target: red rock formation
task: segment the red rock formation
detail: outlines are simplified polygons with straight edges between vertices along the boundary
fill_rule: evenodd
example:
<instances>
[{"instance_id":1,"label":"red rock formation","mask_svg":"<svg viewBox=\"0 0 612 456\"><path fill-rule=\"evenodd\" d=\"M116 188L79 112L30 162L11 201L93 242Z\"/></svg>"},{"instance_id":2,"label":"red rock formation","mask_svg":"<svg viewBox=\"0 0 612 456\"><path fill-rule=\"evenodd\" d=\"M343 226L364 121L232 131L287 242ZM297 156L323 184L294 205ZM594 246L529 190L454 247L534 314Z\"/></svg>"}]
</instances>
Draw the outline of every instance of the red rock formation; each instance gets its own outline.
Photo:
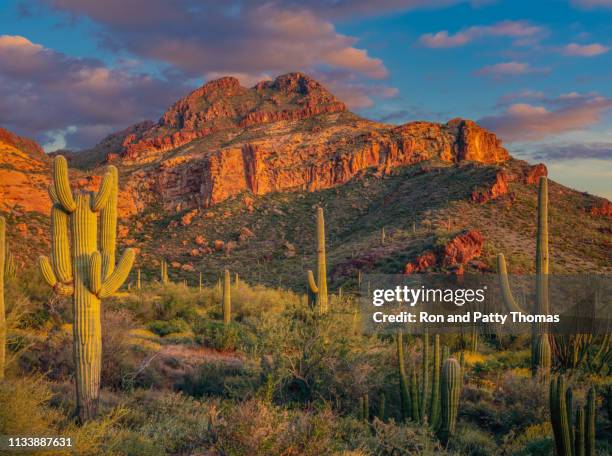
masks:
<instances>
[{"instance_id":1,"label":"red rock formation","mask_svg":"<svg viewBox=\"0 0 612 456\"><path fill-rule=\"evenodd\" d=\"M524 176L524 182L531 185L539 183L540 177L548 175L548 171L546 166L541 163L536 165L530 166L527 170Z\"/></svg>"},{"instance_id":2,"label":"red rock formation","mask_svg":"<svg viewBox=\"0 0 612 456\"><path fill-rule=\"evenodd\" d=\"M436 267L453 268L457 274L462 274L465 266L481 255L484 242L484 238L480 232L476 230L468 230L456 236L452 239L441 249L435 252L430 250L426 251L420 255L413 261L407 264L404 269L404 274L411 274L426 271Z\"/></svg>"},{"instance_id":3,"label":"red rock formation","mask_svg":"<svg viewBox=\"0 0 612 456\"><path fill-rule=\"evenodd\" d=\"M474 202L480 204L484 203L488 201L496 199L508 193L508 179L507 175L504 171L500 171L496 173L495 179L493 183L489 188L484 189L477 189L472 192L471 199Z\"/></svg>"},{"instance_id":4,"label":"red rock formation","mask_svg":"<svg viewBox=\"0 0 612 456\"><path fill-rule=\"evenodd\" d=\"M468 263L471 260L481 255L484 241L484 238L480 232L476 230L470 230L453 238L444 248L442 262L442 266L446 267L459 264L463 265Z\"/></svg>"},{"instance_id":5,"label":"red rock formation","mask_svg":"<svg viewBox=\"0 0 612 456\"><path fill-rule=\"evenodd\" d=\"M600 217L612 217L612 203L607 200L603 200L598 204L590 208L589 212L591 216Z\"/></svg>"},{"instance_id":6,"label":"red rock formation","mask_svg":"<svg viewBox=\"0 0 612 456\"><path fill-rule=\"evenodd\" d=\"M406 264L404 272L406 274L411 274L425 271L436 266L438 261L435 253L431 251L427 251L417 257L413 262Z\"/></svg>"}]
</instances>

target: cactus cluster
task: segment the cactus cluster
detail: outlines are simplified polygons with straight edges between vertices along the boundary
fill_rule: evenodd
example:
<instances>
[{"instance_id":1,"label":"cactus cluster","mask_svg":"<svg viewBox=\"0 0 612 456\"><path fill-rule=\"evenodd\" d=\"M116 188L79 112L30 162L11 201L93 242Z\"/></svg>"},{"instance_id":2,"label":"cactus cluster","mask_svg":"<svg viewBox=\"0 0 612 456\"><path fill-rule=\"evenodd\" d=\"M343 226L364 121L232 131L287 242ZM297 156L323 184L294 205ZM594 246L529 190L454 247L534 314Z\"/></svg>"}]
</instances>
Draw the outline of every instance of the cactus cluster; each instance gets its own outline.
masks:
<instances>
[{"instance_id":1,"label":"cactus cluster","mask_svg":"<svg viewBox=\"0 0 612 456\"><path fill-rule=\"evenodd\" d=\"M595 433L596 393L593 387L588 390L587 401L585 407L577 407L575 414L573 408L573 394L572 389L567 387L563 375L560 375L550 381L549 397L550 414L554 437L557 456L595 456Z\"/></svg>"},{"instance_id":2,"label":"cactus cluster","mask_svg":"<svg viewBox=\"0 0 612 456\"><path fill-rule=\"evenodd\" d=\"M72 192L69 181L67 163L64 157L58 156L54 159L53 180L49 193L53 204L51 210L52 232L52 247L51 258L40 256L40 268L44 278L58 295L72 296L74 313L73 336L73 354L76 370L77 415L82 423L96 416L99 396L102 342L101 329L100 300L113 294L126 280L133 264L135 253L133 249L127 249L117 264L115 264L118 173L116 167L110 166L97 193L91 192ZM100 233L98 233L98 216L100 220ZM100 250L98 250L98 237L100 241Z\"/></svg>"},{"instance_id":3,"label":"cactus cluster","mask_svg":"<svg viewBox=\"0 0 612 456\"><path fill-rule=\"evenodd\" d=\"M416 422L428 423L437 434L440 440L445 444L454 432L458 413L459 397L463 380L462 368L457 360L449 356L448 348L444 347L441 351L439 334L434 336L433 379L430 393L429 388L430 371L429 366L429 337L427 333L423 338L423 350L421 379L418 378L416 364L412 367L409 381L406 375L403 344L403 337L400 331L396 337L398 364L400 403L402 418L405 421L410 419Z\"/></svg>"},{"instance_id":4,"label":"cactus cluster","mask_svg":"<svg viewBox=\"0 0 612 456\"><path fill-rule=\"evenodd\" d=\"M312 270L307 270L308 294L308 302L311 307L315 307L321 315L326 313L328 309L327 271L326 262L325 235L324 216L322 207L317 207L316 237L317 261L317 276L316 281Z\"/></svg>"},{"instance_id":5,"label":"cactus cluster","mask_svg":"<svg viewBox=\"0 0 612 456\"><path fill-rule=\"evenodd\" d=\"M546 177L541 177L539 182L537 224L536 259L536 314L549 314L548 289L549 257L548 246L548 189ZM534 336L532 340L532 372L534 376L539 372L547 376L550 370L552 360L550 343L546 326L534 327ZM498 268L500 285L504 302L511 311L526 313L515 300L510 289L505 259L501 252L498 256Z\"/></svg>"},{"instance_id":6,"label":"cactus cluster","mask_svg":"<svg viewBox=\"0 0 612 456\"><path fill-rule=\"evenodd\" d=\"M0 217L0 381L4 378L5 365L6 335L7 330L6 325L4 294L4 284L5 274L4 274L6 263L6 223L4 217Z\"/></svg>"}]
</instances>

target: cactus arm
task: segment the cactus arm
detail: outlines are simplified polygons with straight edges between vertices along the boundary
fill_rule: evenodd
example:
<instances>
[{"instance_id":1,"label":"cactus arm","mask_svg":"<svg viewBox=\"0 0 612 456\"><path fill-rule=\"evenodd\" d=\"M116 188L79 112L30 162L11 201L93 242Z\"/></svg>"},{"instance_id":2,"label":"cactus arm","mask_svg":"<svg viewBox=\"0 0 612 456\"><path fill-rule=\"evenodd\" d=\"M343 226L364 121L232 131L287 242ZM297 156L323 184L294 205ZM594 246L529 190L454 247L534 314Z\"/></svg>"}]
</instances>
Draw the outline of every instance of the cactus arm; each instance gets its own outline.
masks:
<instances>
[{"instance_id":1,"label":"cactus arm","mask_svg":"<svg viewBox=\"0 0 612 456\"><path fill-rule=\"evenodd\" d=\"M514 311L518 312L525 313L523 309L517 303L512 294L509 283L508 278L506 263L504 255L500 253L497 258L498 268L498 273L499 283L501 288L503 300L506 306L510 311Z\"/></svg>"},{"instance_id":2,"label":"cactus arm","mask_svg":"<svg viewBox=\"0 0 612 456\"><path fill-rule=\"evenodd\" d=\"M99 295L102 286L101 281L101 271L102 259L100 253L96 251L91 255L89 263L89 288L91 292L96 295Z\"/></svg>"},{"instance_id":3,"label":"cactus arm","mask_svg":"<svg viewBox=\"0 0 612 456\"><path fill-rule=\"evenodd\" d=\"M52 184L48 186L48 193L51 200L53 204L59 204L59 200L57 194L55 190L55 186Z\"/></svg>"},{"instance_id":4,"label":"cactus arm","mask_svg":"<svg viewBox=\"0 0 612 456\"><path fill-rule=\"evenodd\" d=\"M595 428L596 420L596 397L595 388L591 387L588 392L587 397L587 401L585 413L585 456L595 456L596 452L595 443L595 436L596 432ZM607 399L611 401L611 398ZM609 403L607 407L610 407Z\"/></svg>"},{"instance_id":5,"label":"cactus arm","mask_svg":"<svg viewBox=\"0 0 612 456\"><path fill-rule=\"evenodd\" d=\"M63 156L59 155L54 159L53 174L53 179L55 187L55 193L60 204L66 212L71 213L75 211L77 207L75 200L71 191L68 176L68 167L66 159Z\"/></svg>"},{"instance_id":6,"label":"cactus arm","mask_svg":"<svg viewBox=\"0 0 612 456\"><path fill-rule=\"evenodd\" d=\"M54 204L51 211L52 231L52 257L53 269L59 282L68 283L73 280L69 233L69 215L63 210L59 204Z\"/></svg>"},{"instance_id":7,"label":"cactus arm","mask_svg":"<svg viewBox=\"0 0 612 456\"><path fill-rule=\"evenodd\" d=\"M307 276L308 284L310 290L313 294L317 294L319 292L319 288L317 286L312 270L308 270L307 272Z\"/></svg>"},{"instance_id":8,"label":"cactus arm","mask_svg":"<svg viewBox=\"0 0 612 456\"><path fill-rule=\"evenodd\" d=\"M91 202L91 209L93 212L97 212L101 210L107 203L113 190L114 184L114 177L113 173L109 170L105 175L101 184L98 192L94 194L93 198Z\"/></svg>"},{"instance_id":9,"label":"cactus arm","mask_svg":"<svg viewBox=\"0 0 612 456\"><path fill-rule=\"evenodd\" d=\"M113 166L109 166L108 171L105 177L105 181L109 182L109 191L105 202L100 211L100 249L103 261L102 268L103 278L105 279L111 275L115 267L117 226L117 210L118 188L118 173L117 168Z\"/></svg>"},{"instance_id":10,"label":"cactus arm","mask_svg":"<svg viewBox=\"0 0 612 456\"><path fill-rule=\"evenodd\" d=\"M39 262L41 273L44 279L50 287L54 288L58 282L57 278L54 272L50 261L48 257L44 256L39 256Z\"/></svg>"},{"instance_id":11,"label":"cactus arm","mask_svg":"<svg viewBox=\"0 0 612 456\"><path fill-rule=\"evenodd\" d=\"M128 277L135 258L135 251L132 249L126 249L113 272L109 277L105 279L98 295L101 299L110 296L118 290Z\"/></svg>"},{"instance_id":12,"label":"cactus arm","mask_svg":"<svg viewBox=\"0 0 612 456\"><path fill-rule=\"evenodd\" d=\"M228 325L231 321L231 282L230 271L226 268L224 272L223 291L223 295L222 312L223 316L224 324Z\"/></svg>"}]
</instances>

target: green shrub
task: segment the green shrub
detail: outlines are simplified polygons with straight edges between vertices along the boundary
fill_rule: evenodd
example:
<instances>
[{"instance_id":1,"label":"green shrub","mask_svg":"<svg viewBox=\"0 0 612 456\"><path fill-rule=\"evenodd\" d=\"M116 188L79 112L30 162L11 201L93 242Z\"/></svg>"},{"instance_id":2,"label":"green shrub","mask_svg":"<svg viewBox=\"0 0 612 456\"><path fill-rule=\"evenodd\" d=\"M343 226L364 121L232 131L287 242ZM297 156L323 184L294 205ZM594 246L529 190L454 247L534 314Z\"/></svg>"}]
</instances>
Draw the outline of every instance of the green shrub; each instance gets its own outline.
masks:
<instances>
[{"instance_id":1,"label":"green shrub","mask_svg":"<svg viewBox=\"0 0 612 456\"><path fill-rule=\"evenodd\" d=\"M230 397L243 398L252 394L256 391L260 380L259 376L255 369L250 366L244 364L238 360L227 361L223 360L212 362L208 362L201 365L193 371L186 374L183 381L179 386L180 390L191 396L198 397Z\"/></svg>"},{"instance_id":2,"label":"green shrub","mask_svg":"<svg viewBox=\"0 0 612 456\"><path fill-rule=\"evenodd\" d=\"M207 347L213 348L220 351L232 351L237 349L241 344L243 330L241 325L233 322L226 325L220 322L205 320L200 320L195 324L193 329L196 336L196 341L200 344Z\"/></svg>"},{"instance_id":3,"label":"green shrub","mask_svg":"<svg viewBox=\"0 0 612 456\"><path fill-rule=\"evenodd\" d=\"M166 336L169 334L186 332L190 330L189 326L184 320L180 319L173 319L168 321L164 320L157 320L153 321L148 324L148 328L153 332L162 337Z\"/></svg>"}]
</instances>

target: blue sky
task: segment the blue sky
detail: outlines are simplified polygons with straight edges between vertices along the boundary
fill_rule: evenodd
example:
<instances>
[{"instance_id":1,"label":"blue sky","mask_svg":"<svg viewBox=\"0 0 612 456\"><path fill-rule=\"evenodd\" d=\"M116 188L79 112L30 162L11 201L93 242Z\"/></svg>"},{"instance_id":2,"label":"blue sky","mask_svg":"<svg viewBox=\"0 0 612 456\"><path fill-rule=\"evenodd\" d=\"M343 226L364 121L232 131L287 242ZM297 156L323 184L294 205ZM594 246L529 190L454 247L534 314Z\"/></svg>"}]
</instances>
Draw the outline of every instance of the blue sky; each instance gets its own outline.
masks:
<instances>
[{"instance_id":1,"label":"blue sky","mask_svg":"<svg viewBox=\"0 0 612 456\"><path fill-rule=\"evenodd\" d=\"M531 1L379 0L248 1L144 0L38 0L30 1L8 0L0 5L0 126L38 139L49 150L64 147L77 149L93 145L105 135L145 119L156 119L172 101L209 79L228 74L237 76L246 85L290 71L305 71L321 81L356 112L373 119L396 123L417 120L446 121L454 117L470 118L497 132L514 155L548 164L552 177L572 187L612 198L612 0Z\"/></svg>"}]
</instances>

